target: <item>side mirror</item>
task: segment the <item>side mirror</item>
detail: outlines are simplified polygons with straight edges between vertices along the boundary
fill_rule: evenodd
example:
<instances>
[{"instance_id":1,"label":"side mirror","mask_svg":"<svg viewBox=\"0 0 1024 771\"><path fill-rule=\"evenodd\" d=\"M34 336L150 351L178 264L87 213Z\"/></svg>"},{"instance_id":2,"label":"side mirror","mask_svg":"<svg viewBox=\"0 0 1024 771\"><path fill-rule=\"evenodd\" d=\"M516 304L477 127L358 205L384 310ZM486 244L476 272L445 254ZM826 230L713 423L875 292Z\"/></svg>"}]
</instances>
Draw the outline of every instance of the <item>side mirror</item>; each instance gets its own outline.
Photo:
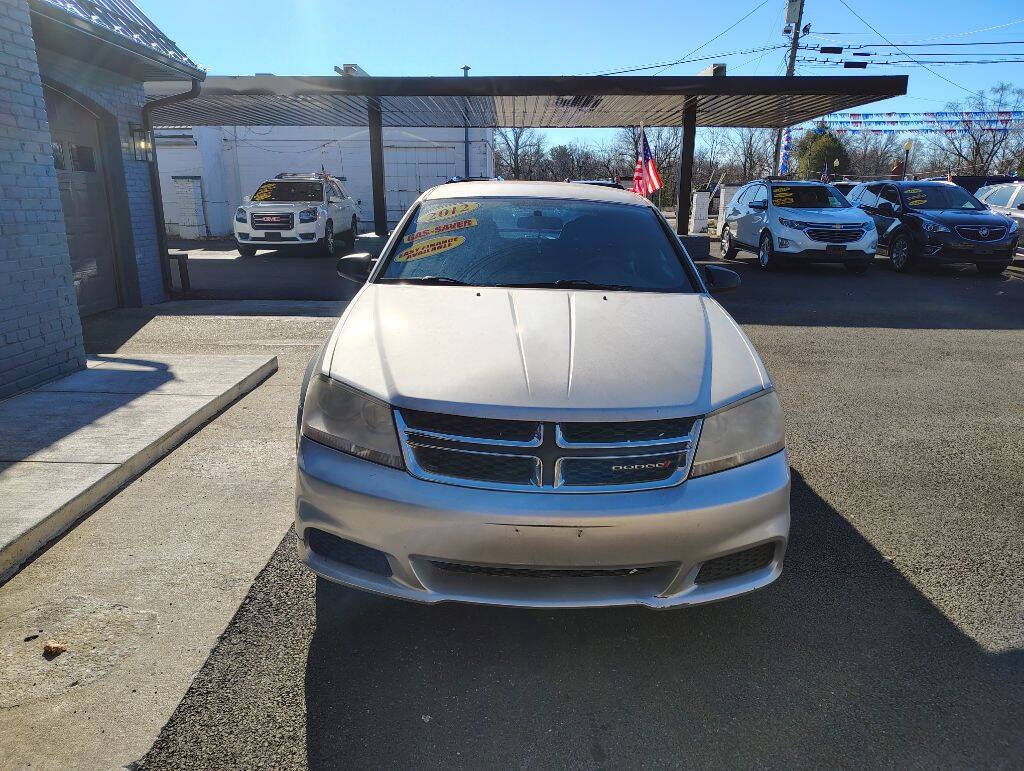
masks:
<instances>
[{"instance_id":1,"label":"side mirror","mask_svg":"<svg viewBox=\"0 0 1024 771\"><path fill-rule=\"evenodd\" d=\"M732 290L741 285L741 279L740 275L731 269L715 265L706 265L704 268L705 280L708 289L712 294L716 294Z\"/></svg>"},{"instance_id":2,"label":"side mirror","mask_svg":"<svg viewBox=\"0 0 1024 771\"><path fill-rule=\"evenodd\" d=\"M243 197L243 203L248 203L252 200L250 195L246 195L244 196Z\"/></svg>"},{"instance_id":3,"label":"side mirror","mask_svg":"<svg viewBox=\"0 0 1024 771\"><path fill-rule=\"evenodd\" d=\"M1024 201L1016 206L1017 209L1020 210L1024 211Z\"/></svg>"},{"instance_id":4,"label":"side mirror","mask_svg":"<svg viewBox=\"0 0 1024 771\"><path fill-rule=\"evenodd\" d=\"M767 201L752 201L749 205L750 209L759 211L763 211L767 209Z\"/></svg>"},{"instance_id":5,"label":"side mirror","mask_svg":"<svg viewBox=\"0 0 1024 771\"><path fill-rule=\"evenodd\" d=\"M328 202L332 204L336 204L341 202L341 199L335 196L331 196L328 198Z\"/></svg>"},{"instance_id":6,"label":"side mirror","mask_svg":"<svg viewBox=\"0 0 1024 771\"><path fill-rule=\"evenodd\" d=\"M340 277L358 284L364 284L377 259L367 253L354 253L340 258L337 263L337 272Z\"/></svg>"}]
</instances>

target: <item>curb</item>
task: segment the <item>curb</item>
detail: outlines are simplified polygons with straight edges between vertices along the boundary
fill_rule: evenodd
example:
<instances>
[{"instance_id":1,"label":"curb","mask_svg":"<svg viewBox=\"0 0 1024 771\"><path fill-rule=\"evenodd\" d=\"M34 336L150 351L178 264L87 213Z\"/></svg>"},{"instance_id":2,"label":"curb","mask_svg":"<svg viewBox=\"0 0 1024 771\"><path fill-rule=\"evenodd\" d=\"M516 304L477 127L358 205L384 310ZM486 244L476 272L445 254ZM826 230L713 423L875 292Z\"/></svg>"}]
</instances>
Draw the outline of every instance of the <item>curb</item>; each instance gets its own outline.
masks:
<instances>
[{"instance_id":1,"label":"curb","mask_svg":"<svg viewBox=\"0 0 1024 771\"><path fill-rule=\"evenodd\" d=\"M41 551L146 471L220 413L254 389L278 370L278 359L274 356L222 394L216 397L101 478L53 511L0 549L0 587Z\"/></svg>"}]
</instances>

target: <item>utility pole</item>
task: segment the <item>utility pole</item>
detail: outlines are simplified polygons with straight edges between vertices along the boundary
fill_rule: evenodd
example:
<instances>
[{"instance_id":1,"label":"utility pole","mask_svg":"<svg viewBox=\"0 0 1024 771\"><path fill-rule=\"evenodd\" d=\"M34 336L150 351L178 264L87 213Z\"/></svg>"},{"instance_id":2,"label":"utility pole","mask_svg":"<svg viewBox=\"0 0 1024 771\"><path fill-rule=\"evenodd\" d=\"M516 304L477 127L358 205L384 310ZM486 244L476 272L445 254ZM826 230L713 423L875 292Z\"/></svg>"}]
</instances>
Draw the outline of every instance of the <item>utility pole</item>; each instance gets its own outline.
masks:
<instances>
[{"instance_id":1,"label":"utility pole","mask_svg":"<svg viewBox=\"0 0 1024 771\"><path fill-rule=\"evenodd\" d=\"M469 178L469 163L470 155L469 136L468 113L468 98L464 96L464 177ZM462 68L465 77L467 77L471 67L465 64Z\"/></svg>"},{"instance_id":2,"label":"utility pole","mask_svg":"<svg viewBox=\"0 0 1024 771\"><path fill-rule=\"evenodd\" d=\"M794 76L796 56L798 49L804 6L804 0L786 0L788 6L786 19L787 23L792 23L792 34L787 66L786 77ZM776 133L774 165L776 175L780 174L782 137L783 129L779 128ZM794 19L794 5L795 7L795 22Z\"/></svg>"}]
</instances>

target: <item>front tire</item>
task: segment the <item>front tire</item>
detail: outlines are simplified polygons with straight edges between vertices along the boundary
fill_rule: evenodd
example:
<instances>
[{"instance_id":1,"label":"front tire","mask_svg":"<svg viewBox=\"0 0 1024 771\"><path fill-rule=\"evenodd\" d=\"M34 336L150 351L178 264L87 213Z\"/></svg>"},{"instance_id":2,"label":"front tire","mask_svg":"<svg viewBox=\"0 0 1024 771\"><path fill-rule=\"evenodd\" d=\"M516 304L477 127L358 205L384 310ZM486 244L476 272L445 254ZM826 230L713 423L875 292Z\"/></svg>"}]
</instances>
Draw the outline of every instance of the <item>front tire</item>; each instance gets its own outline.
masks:
<instances>
[{"instance_id":1,"label":"front tire","mask_svg":"<svg viewBox=\"0 0 1024 771\"><path fill-rule=\"evenodd\" d=\"M323 257L333 257L336 249L333 222L329 219L325 225L325 233L324 237L320 242L320 252Z\"/></svg>"},{"instance_id":2,"label":"front tire","mask_svg":"<svg viewBox=\"0 0 1024 771\"><path fill-rule=\"evenodd\" d=\"M734 260L737 258L738 248L733 244L730 228L726 225L723 229L720 246L722 258L726 260Z\"/></svg>"},{"instance_id":3,"label":"front tire","mask_svg":"<svg viewBox=\"0 0 1024 771\"><path fill-rule=\"evenodd\" d=\"M888 252L891 265L894 271L901 273L908 272L914 263L913 245L909 237L904 234L897 234L890 243L888 248Z\"/></svg>"},{"instance_id":4,"label":"front tire","mask_svg":"<svg viewBox=\"0 0 1024 771\"><path fill-rule=\"evenodd\" d=\"M994 276L999 275L1009 267L1010 263L1008 260L1007 262L997 263L976 263L976 266L980 274Z\"/></svg>"},{"instance_id":5,"label":"front tire","mask_svg":"<svg viewBox=\"0 0 1024 771\"><path fill-rule=\"evenodd\" d=\"M252 257L256 255L257 251L256 247L250 246L245 246L239 245L237 249L239 253L242 257Z\"/></svg>"},{"instance_id":6,"label":"front tire","mask_svg":"<svg viewBox=\"0 0 1024 771\"><path fill-rule=\"evenodd\" d=\"M762 235L760 240L758 254L758 262L761 268L766 271L774 271L778 269L779 265L779 260L774 251L773 240L771 234L767 232Z\"/></svg>"}]
</instances>

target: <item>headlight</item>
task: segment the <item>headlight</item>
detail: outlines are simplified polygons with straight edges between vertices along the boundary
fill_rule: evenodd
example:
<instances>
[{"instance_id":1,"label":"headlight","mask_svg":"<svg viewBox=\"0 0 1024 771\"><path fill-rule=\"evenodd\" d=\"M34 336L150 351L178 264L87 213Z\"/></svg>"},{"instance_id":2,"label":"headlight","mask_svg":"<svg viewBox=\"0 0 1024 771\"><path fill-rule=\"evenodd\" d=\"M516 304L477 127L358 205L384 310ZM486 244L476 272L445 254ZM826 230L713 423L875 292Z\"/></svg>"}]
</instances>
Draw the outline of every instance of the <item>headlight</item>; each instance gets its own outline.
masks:
<instances>
[{"instance_id":1,"label":"headlight","mask_svg":"<svg viewBox=\"0 0 1024 771\"><path fill-rule=\"evenodd\" d=\"M318 217L318 211L314 208L308 208L310 209L303 210L299 212L299 223L308 223L315 222Z\"/></svg>"},{"instance_id":2,"label":"headlight","mask_svg":"<svg viewBox=\"0 0 1024 771\"><path fill-rule=\"evenodd\" d=\"M312 440L348 454L395 468L404 469L391 407L319 373L310 380L304 400L302 434Z\"/></svg>"},{"instance_id":3,"label":"headlight","mask_svg":"<svg viewBox=\"0 0 1024 771\"><path fill-rule=\"evenodd\" d=\"M922 227L925 231L930 233L947 232L951 232L950 228L940 223L927 221L922 221Z\"/></svg>"},{"instance_id":4,"label":"headlight","mask_svg":"<svg viewBox=\"0 0 1024 771\"><path fill-rule=\"evenodd\" d=\"M785 448L785 438L782 411L777 395L774 391L768 391L726 407L710 415L704 420L690 474L691 477L697 477L742 465L769 456Z\"/></svg>"},{"instance_id":5,"label":"headlight","mask_svg":"<svg viewBox=\"0 0 1024 771\"><path fill-rule=\"evenodd\" d=\"M237 207L235 215L235 221L243 224L247 222L245 209L241 207Z\"/></svg>"},{"instance_id":6,"label":"headlight","mask_svg":"<svg viewBox=\"0 0 1024 771\"><path fill-rule=\"evenodd\" d=\"M786 227L797 230L803 230L809 226L809 223L787 219L780 217L779 220L780 224Z\"/></svg>"},{"instance_id":7,"label":"headlight","mask_svg":"<svg viewBox=\"0 0 1024 771\"><path fill-rule=\"evenodd\" d=\"M1009 233L1016 233L1019 229L1019 224L1017 220L1011 219L1009 226Z\"/></svg>"},{"instance_id":8,"label":"headlight","mask_svg":"<svg viewBox=\"0 0 1024 771\"><path fill-rule=\"evenodd\" d=\"M870 220L865 223L860 223L859 226L863 228L867 231L874 230L875 228L875 224L873 220Z\"/></svg>"}]
</instances>

